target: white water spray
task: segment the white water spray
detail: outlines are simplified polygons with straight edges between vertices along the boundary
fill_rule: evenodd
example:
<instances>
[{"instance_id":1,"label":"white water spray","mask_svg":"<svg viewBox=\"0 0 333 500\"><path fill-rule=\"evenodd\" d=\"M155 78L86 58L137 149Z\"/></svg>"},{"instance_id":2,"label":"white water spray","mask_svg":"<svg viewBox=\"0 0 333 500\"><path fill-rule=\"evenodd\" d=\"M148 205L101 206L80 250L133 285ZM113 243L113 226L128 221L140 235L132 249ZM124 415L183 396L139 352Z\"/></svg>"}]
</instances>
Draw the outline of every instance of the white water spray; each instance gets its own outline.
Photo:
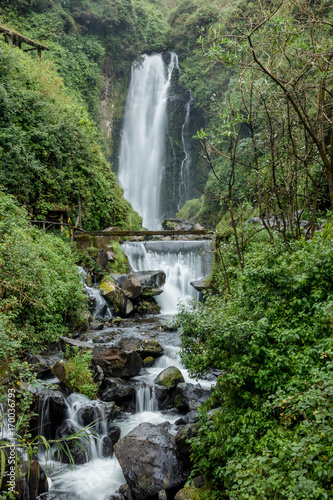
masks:
<instances>
[{"instance_id":1,"label":"white water spray","mask_svg":"<svg viewBox=\"0 0 333 500\"><path fill-rule=\"evenodd\" d=\"M167 112L167 99L173 70L178 67L178 56L171 52L171 60L166 69L161 54L155 54L150 56L144 55L141 65L137 61L133 64L130 84L126 104L124 123L121 138L118 179L124 190L124 195L134 208L143 218L143 226L149 229L160 229L161 225L160 216L160 192L162 179L164 155L164 137L166 128Z\"/></svg>"},{"instance_id":2,"label":"white water spray","mask_svg":"<svg viewBox=\"0 0 333 500\"><path fill-rule=\"evenodd\" d=\"M199 298L198 292L190 284L190 282L204 277L208 274L211 263L211 245L209 241L166 241L162 242L146 242L145 244L137 242L129 242L122 245L122 250L127 256L132 269L136 271L153 270L163 270L166 274L166 282L164 286L164 292L156 298L161 306L161 312L167 314L174 313L177 309L177 305L179 301L185 301Z\"/></svg>"}]
</instances>

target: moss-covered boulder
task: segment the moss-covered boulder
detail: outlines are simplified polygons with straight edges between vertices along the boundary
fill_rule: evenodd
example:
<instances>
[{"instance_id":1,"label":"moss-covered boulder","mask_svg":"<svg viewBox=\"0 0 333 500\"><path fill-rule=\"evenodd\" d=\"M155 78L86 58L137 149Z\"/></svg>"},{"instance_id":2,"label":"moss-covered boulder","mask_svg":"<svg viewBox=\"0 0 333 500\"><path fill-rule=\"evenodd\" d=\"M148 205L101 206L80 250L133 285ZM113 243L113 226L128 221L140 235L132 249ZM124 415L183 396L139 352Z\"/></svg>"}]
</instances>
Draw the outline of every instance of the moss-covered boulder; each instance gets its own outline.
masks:
<instances>
[{"instance_id":1,"label":"moss-covered boulder","mask_svg":"<svg viewBox=\"0 0 333 500\"><path fill-rule=\"evenodd\" d=\"M159 343L158 341L151 339L129 338L123 338L117 343L117 347L122 350L131 351L135 351L139 353L142 359L149 357L156 358L160 356L164 353L163 347Z\"/></svg>"},{"instance_id":2,"label":"moss-covered boulder","mask_svg":"<svg viewBox=\"0 0 333 500\"><path fill-rule=\"evenodd\" d=\"M149 368L149 367L153 366L153 365L155 361L155 359L151 356L148 357L144 359L143 360L143 365L145 368Z\"/></svg>"},{"instance_id":3,"label":"moss-covered boulder","mask_svg":"<svg viewBox=\"0 0 333 500\"><path fill-rule=\"evenodd\" d=\"M159 314L161 309L161 306L157 303L153 297L152 297L148 299L150 300L141 300L137 303L135 308L138 313L142 315L152 315Z\"/></svg>"},{"instance_id":4,"label":"moss-covered boulder","mask_svg":"<svg viewBox=\"0 0 333 500\"><path fill-rule=\"evenodd\" d=\"M177 367L173 366L171 366L162 371L159 375L155 378L154 383L161 386L168 388L172 388L176 386L177 386L177 384L185 382L183 376L181 372Z\"/></svg>"},{"instance_id":5,"label":"moss-covered boulder","mask_svg":"<svg viewBox=\"0 0 333 500\"><path fill-rule=\"evenodd\" d=\"M132 312L134 308L132 303L123 290L116 284L109 279L110 278L104 277L98 288L102 291L103 295L108 301L115 312L121 316L128 316Z\"/></svg>"}]
</instances>

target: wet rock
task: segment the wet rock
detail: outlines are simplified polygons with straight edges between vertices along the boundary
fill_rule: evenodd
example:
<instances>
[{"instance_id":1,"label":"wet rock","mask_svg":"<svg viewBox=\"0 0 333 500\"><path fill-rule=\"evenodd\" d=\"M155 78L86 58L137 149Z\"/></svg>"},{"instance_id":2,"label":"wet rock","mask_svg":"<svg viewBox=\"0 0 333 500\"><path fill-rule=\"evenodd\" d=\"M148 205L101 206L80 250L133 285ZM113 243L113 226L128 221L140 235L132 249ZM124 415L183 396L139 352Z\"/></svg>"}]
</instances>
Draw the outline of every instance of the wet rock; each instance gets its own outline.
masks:
<instances>
[{"instance_id":1,"label":"wet rock","mask_svg":"<svg viewBox=\"0 0 333 500\"><path fill-rule=\"evenodd\" d=\"M95 321L92 321L90 324L90 330L97 331L103 330L104 328L104 323Z\"/></svg>"},{"instance_id":2,"label":"wet rock","mask_svg":"<svg viewBox=\"0 0 333 500\"><path fill-rule=\"evenodd\" d=\"M83 448L84 447L84 443L81 438L79 446L78 441L80 440L68 440L66 443L68 447L70 453L75 464L83 464L88 462L87 456ZM67 419L57 429L56 434L56 438L65 438L79 431L80 427L71 420ZM56 458L63 463L71 463L69 456L63 450L56 452Z\"/></svg>"},{"instance_id":3,"label":"wet rock","mask_svg":"<svg viewBox=\"0 0 333 500\"><path fill-rule=\"evenodd\" d=\"M181 372L177 367L173 366L171 366L162 371L155 379L154 382L155 384L160 385L167 388L171 388L176 386L177 384L185 382L183 376Z\"/></svg>"},{"instance_id":4,"label":"wet rock","mask_svg":"<svg viewBox=\"0 0 333 500\"><path fill-rule=\"evenodd\" d=\"M160 313L161 309L160 305L157 303L153 297L149 299L141 300L135 304L135 310L141 315L155 315Z\"/></svg>"},{"instance_id":5,"label":"wet rock","mask_svg":"<svg viewBox=\"0 0 333 500\"><path fill-rule=\"evenodd\" d=\"M188 383L178 383L176 390L175 401L174 399L175 407L182 413L187 413L198 408L202 404L206 401L210 394L210 390L203 389L200 384L196 384L196 385Z\"/></svg>"},{"instance_id":6,"label":"wet rock","mask_svg":"<svg viewBox=\"0 0 333 500\"><path fill-rule=\"evenodd\" d=\"M174 408L174 402L175 392L174 388L169 389L162 386L156 385L155 388L155 396L158 402L158 408L160 411Z\"/></svg>"},{"instance_id":7,"label":"wet rock","mask_svg":"<svg viewBox=\"0 0 333 500\"><path fill-rule=\"evenodd\" d=\"M102 401L113 401L117 404L122 404L126 400L130 399L131 401L135 397L136 393L135 387L129 383L125 382L119 378L105 378L103 385L104 388L101 397Z\"/></svg>"},{"instance_id":8,"label":"wet rock","mask_svg":"<svg viewBox=\"0 0 333 500\"><path fill-rule=\"evenodd\" d=\"M110 403L106 403L99 401L91 401L91 403L81 407L77 413L78 419L82 426L86 426L91 424L97 421L100 423L105 420L108 421L113 421L119 412L119 409L114 402Z\"/></svg>"},{"instance_id":9,"label":"wet rock","mask_svg":"<svg viewBox=\"0 0 333 500\"><path fill-rule=\"evenodd\" d=\"M160 490L162 491L158 492L158 500L168 500L167 492L164 490Z\"/></svg>"},{"instance_id":10,"label":"wet rock","mask_svg":"<svg viewBox=\"0 0 333 500\"><path fill-rule=\"evenodd\" d=\"M132 276L139 280L144 290L145 287L150 288L159 288L165 284L166 275L164 271L160 270L156 270L158 271L142 271L132 272L131 275Z\"/></svg>"},{"instance_id":11,"label":"wet rock","mask_svg":"<svg viewBox=\"0 0 333 500\"><path fill-rule=\"evenodd\" d=\"M132 312L134 308L132 303L123 290L117 285L111 281L107 278L103 278L102 282L100 283L99 288L102 292L104 297L109 301L115 313L121 316L128 316Z\"/></svg>"},{"instance_id":12,"label":"wet rock","mask_svg":"<svg viewBox=\"0 0 333 500\"><path fill-rule=\"evenodd\" d=\"M183 416L175 422L175 425L185 425L191 423L191 424L195 423L198 419L198 412L195 410L193 410Z\"/></svg>"},{"instance_id":13,"label":"wet rock","mask_svg":"<svg viewBox=\"0 0 333 500\"><path fill-rule=\"evenodd\" d=\"M73 347L77 347L81 349L87 349L87 348L91 349L93 347L89 343L67 337L62 336L59 341L60 349L63 351L65 351L66 346Z\"/></svg>"},{"instance_id":14,"label":"wet rock","mask_svg":"<svg viewBox=\"0 0 333 500\"><path fill-rule=\"evenodd\" d=\"M133 500L133 496L129 487L127 484L125 484L119 487L119 493L123 494L125 500Z\"/></svg>"},{"instance_id":15,"label":"wet rock","mask_svg":"<svg viewBox=\"0 0 333 500\"><path fill-rule=\"evenodd\" d=\"M40 418L38 430L38 434L43 434L48 439L52 439L55 437L56 429L64 420L66 417L68 406L66 402L66 399L60 391L46 389L36 392L36 400L39 417Z\"/></svg>"},{"instance_id":16,"label":"wet rock","mask_svg":"<svg viewBox=\"0 0 333 500\"><path fill-rule=\"evenodd\" d=\"M137 298L141 295L142 291L142 285L140 281L131 273L128 275L124 275L120 276L117 280L117 284L125 293L129 298L133 300Z\"/></svg>"},{"instance_id":17,"label":"wet rock","mask_svg":"<svg viewBox=\"0 0 333 500\"><path fill-rule=\"evenodd\" d=\"M42 379L47 378L52 376L52 374L51 367L53 363L50 359L40 356L29 354L28 353L26 359L28 363L32 368L32 371L38 376L36 377Z\"/></svg>"},{"instance_id":18,"label":"wet rock","mask_svg":"<svg viewBox=\"0 0 333 500\"><path fill-rule=\"evenodd\" d=\"M121 431L120 427L119 427L115 425L110 425L108 431L108 436L111 440L112 444L114 445L118 442L120 437Z\"/></svg>"},{"instance_id":19,"label":"wet rock","mask_svg":"<svg viewBox=\"0 0 333 500\"><path fill-rule=\"evenodd\" d=\"M154 365L155 361L155 359L151 356L148 357L143 359L143 366L146 368L148 368Z\"/></svg>"},{"instance_id":20,"label":"wet rock","mask_svg":"<svg viewBox=\"0 0 333 500\"><path fill-rule=\"evenodd\" d=\"M161 491L182 486L188 475L188 470L177 453L174 436L169 433L166 425L157 426L147 423L142 423L116 444L114 450L119 461L128 484L132 492L133 496L142 500L148 499L156 495Z\"/></svg>"},{"instance_id":21,"label":"wet rock","mask_svg":"<svg viewBox=\"0 0 333 500\"><path fill-rule=\"evenodd\" d=\"M137 351L144 360L148 356L156 358L160 356L164 353L163 347L155 340L150 339L130 338L122 338L117 344L117 348L128 351Z\"/></svg>"},{"instance_id":22,"label":"wet rock","mask_svg":"<svg viewBox=\"0 0 333 500\"><path fill-rule=\"evenodd\" d=\"M102 369L105 377L111 377L130 378L139 374L142 366L142 360L140 355L136 351L128 352L112 347L106 346L95 346L93 350L93 364L99 365Z\"/></svg>"},{"instance_id":23,"label":"wet rock","mask_svg":"<svg viewBox=\"0 0 333 500\"><path fill-rule=\"evenodd\" d=\"M194 287L197 291L201 292L210 288L210 284L209 280L206 279L208 278L203 278L203 279L192 281L191 280L190 285Z\"/></svg>"},{"instance_id":24,"label":"wet rock","mask_svg":"<svg viewBox=\"0 0 333 500\"><path fill-rule=\"evenodd\" d=\"M44 471L36 460L32 460L29 464L27 461L18 464L18 472L15 476L15 484L14 488L16 493L15 495L15 499L20 500L35 500L41 495L48 492L48 483L46 475ZM0 488L0 492L8 492L8 488L12 486L10 471L11 473L10 465L7 465L2 483Z\"/></svg>"},{"instance_id":25,"label":"wet rock","mask_svg":"<svg viewBox=\"0 0 333 500\"><path fill-rule=\"evenodd\" d=\"M180 490L175 494L174 500L190 500L196 498L202 498L205 493L207 498L208 492L205 484L203 476L199 476L194 478L187 487Z\"/></svg>"},{"instance_id":26,"label":"wet rock","mask_svg":"<svg viewBox=\"0 0 333 500\"><path fill-rule=\"evenodd\" d=\"M105 458L111 457L113 454L113 448L119 439L120 435L120 428L116 426L112 426L112 427L107 436L104 436L102 440L102 453Z\"/></svg>"},{"instance_id":27,"label":"wet rock","mask_svg":"<svg viewBox=\"0 0 333 500\"><path fill-rule=\"evenodd\" d=\"M110 273L110 269L108 263L109 262L108 253L102 248L98 250L98 251L96 260L98 265L104 269L107 273Z\"/></svg>"},{"instance_id":28,"label":"wet rock","mask_svg":"<svg viewBox=\"0 0 333 500\"><path fill-rule=\"evenodd\" d=\"M116 494L112 494L108 499L109 500L125 500L125 497L120 493L114 493Z\"/></svg>"},{"instance_id":29,"label":"wet rock","mask_svg":"<svg viewBox=\"0 0 333 500\"><path fill-rule=\"evenodd\" d=\"M185 458L188 460L188 464L190 467L190 459L191 447L189 443L187 442L188 440L196 435L195 424L189 424L182 426L179 430L176 436L176 445L178 450L183 456Z\"/></svg>"}]
</instances>

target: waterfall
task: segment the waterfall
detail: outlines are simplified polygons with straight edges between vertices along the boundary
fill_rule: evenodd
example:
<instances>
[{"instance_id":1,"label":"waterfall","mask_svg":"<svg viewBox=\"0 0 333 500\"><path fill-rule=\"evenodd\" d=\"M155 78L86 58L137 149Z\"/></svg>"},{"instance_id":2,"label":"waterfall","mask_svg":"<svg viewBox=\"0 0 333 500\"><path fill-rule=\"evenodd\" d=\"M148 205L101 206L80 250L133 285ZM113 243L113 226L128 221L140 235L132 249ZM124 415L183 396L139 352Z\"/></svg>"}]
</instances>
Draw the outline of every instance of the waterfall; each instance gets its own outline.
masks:
<instances>
[{"instance_id":1,"label":"waterfall","mask_svg":"<svg viewBox=\"0 0 333 500\"><path fill-rule=\"evenodd\" d=\"M184 151L184 158L181 164L180 175L179 194L179 198L178 211L183 206L188 198L188 192L189 180L191 164L191 158L189 140L189 130L190 116L191 106L193 102L193 97L190 91L190 98L185 107L186 112L181 134L183 151Z\"/></svg>"},{"instance_id":2,"label":"waterfall","mask_svg":"<svg viewBox=\"0 0 333 500\"><path fill-rule=\"evenodd\" d=\"M149 56L143 55L141 64L136 61L132 66L131 79L126 102L125 114L120 147L118 180L124 190L124 196L143 219L143 226L149 229L160 229L161 225L160 218L160 192L162 179L164 155L164 137L166 129L167 111L167 99L173 70L178 67L178 56L172 52L170 62L166 68L160 53Z\"/></svg>"},{"instance_id":3,"label":"waterfall","mask_svg":"<svg viewBox=\"0 0 333 500\"><path fill-rule=\"evenodd\" d=\"M87 273L82 266L78 266L78 271L81 276L83 284L83 290L87 295L89 299L89 308L92 315L94 319L102 321L109 321L112 317L112 313L100 291L98 288L89 287L86 282Z\"/></svg>"},{"instance_id":4,"label":"waterfall","mask_svg":"<svg viewBox=\"0 0 333 500\"><path fill-rule=\"evenodd\" d=\"M158 411L158 403L155 394L155 387L146 384L142 384L137 388L136 397L136 410L139 414L145 411L152 412Z\"/></svg>"},{"instance_id":5,"label":"waterfall","mask_svg":"<svg viewBox=\"0 0 333 500\"><path fill-rule=\"evenodd\" d=\"M156 298L160 305L162 313L174 313L177 309L178 302L199 298L199 294L190 284L191 281L197 280L207 276L210 270L212 257L211 250L211 243L208 241L153 241L144 243L136 242L127 242L122 245L122 250L127 256L132 269L136 271L151 270L163 270L166 274L166 282L164 286L164 292Z\"/></svg>"}]
</instances>

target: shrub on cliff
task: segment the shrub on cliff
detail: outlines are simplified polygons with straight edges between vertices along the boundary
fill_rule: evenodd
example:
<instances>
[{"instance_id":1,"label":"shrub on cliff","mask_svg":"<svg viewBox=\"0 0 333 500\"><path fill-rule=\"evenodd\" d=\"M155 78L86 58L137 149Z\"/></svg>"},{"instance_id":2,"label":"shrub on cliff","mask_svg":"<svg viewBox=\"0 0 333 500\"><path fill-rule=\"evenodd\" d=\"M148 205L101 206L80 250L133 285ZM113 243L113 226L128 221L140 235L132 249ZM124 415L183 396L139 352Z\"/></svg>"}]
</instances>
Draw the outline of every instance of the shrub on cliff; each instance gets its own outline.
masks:
<instances>
[{"instance_id":1,"label":"shrub on cliff","mask_svg":"<svg viewBox=\"0 0 333 500\"><path fill-rule=\"evenodd\" d=\"M5 360L11 356L20 354L26 349L37 352L42 350L47 343L56 341L75 324L77 328L86 322L86 301L77 267L75 262L76 258L68 244L59 237L44 233L28 225L26 209L18 206L13 197L0 192L0 322L0 359Z\"/></svg>"}]
</instances>

